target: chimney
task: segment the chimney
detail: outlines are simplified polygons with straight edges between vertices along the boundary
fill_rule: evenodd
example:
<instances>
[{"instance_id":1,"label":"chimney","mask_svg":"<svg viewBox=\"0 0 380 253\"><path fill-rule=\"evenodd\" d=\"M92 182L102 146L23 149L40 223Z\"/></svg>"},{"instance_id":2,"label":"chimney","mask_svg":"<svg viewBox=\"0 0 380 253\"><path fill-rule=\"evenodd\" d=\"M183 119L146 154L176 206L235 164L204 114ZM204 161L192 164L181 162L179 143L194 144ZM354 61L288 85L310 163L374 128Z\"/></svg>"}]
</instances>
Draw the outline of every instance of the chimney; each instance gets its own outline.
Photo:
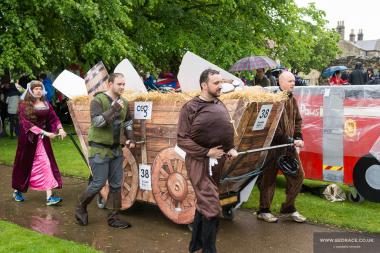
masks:
<instances>
[{"instance_id":1,"label":"chimney","mask_svg":"<svg viewBox=\"0 0 380 253\"><path fill-rule=\"evenodd\" d=\"M338 21L336 30L340 35L340 39L343 40L344 40L345 36L345 32L344 21Z\"/></svg>"},{"instance_id":2,"label":"chimney","mask_svg":"<svg viewBox=\"0 0 380 253\"><path fill-rule=\"evenodd\" d=\"M358 41L362 41L363 39L363 35L364 37L363 32L363 30L361 29L359 29L359 32L357 38Z\"/></svg>"},{"instance_id":3,"label":"chimney","mask_svg":"<svg viewBox=\"0 0 380 253\"><path fill-rule=\"evenodd\" d=\"M349 41L353 43L355 43L355 38L356 36L354 32L354 29L351 29L351 32L349 36Z\"/></svg>"}]
</instances>

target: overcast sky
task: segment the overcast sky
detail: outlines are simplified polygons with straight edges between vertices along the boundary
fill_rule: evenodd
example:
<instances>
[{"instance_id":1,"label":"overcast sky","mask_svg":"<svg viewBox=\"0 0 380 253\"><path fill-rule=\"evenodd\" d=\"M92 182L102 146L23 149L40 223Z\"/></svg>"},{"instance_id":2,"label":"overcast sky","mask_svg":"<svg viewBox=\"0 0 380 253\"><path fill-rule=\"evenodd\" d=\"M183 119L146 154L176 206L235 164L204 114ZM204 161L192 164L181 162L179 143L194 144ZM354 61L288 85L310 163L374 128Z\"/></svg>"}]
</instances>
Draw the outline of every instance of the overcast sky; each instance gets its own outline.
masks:
<instances>
[{"instance_id":1,"label":"overcast sky","mask_svg":"<svg viewBox=\"0 0 380 253\"><path fill-rule=\"evenodd\" d=\"M343 20L345 27L345 38L347 41L352 28L357 35L359 29L363 29L364 40L380 39L380 0L294 0L300 6L307 6L308 3L315 2L317 8L326 12L326 19L329 21L328 28L336 28L337 22Z\"/></svg>"}]
</instances>

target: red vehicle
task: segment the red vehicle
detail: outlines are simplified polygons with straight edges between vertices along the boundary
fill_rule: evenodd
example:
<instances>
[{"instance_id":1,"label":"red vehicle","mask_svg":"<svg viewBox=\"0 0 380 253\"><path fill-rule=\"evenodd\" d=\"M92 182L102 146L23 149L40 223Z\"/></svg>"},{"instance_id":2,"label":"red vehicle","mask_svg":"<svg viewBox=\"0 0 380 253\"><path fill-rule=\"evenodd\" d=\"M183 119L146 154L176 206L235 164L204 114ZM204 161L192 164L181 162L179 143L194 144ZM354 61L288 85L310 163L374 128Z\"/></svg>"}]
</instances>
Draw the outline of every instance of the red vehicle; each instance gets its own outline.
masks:
<instances>
[{"instance_id":1,"label":"red vehicle","mask_svg":"<svg viewBox=\"0 0 380 253\"><path fill-rule=\"evenodd\" d=\"M380 85L361 85L359 86L327 86L305 87L296 87L294 93L297 99L303 120L303 133L305 145L300 154L306 178L344 183L350 185L354 185L359 194L350 194L350 199L357 202L363 197L371 201L380 202Z\"/></svg>"}]
</instances>

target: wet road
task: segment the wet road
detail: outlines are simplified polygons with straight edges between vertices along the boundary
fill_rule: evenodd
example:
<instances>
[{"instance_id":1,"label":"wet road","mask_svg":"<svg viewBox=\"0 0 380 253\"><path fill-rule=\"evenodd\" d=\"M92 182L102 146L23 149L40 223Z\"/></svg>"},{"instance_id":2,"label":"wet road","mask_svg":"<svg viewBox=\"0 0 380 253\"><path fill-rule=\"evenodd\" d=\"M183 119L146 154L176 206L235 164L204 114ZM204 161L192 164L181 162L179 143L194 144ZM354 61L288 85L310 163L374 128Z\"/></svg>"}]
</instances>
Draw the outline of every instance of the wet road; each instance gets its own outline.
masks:
<instances>
[{"instance_id":1,"label":"wet road","mask_svg":"<svg viewBox=\"0 0 380 253\"><path fill-rule=\"evenodd\" d=\"M147 252L151 253L160 252L187 252L187 247L191 234L186 226L174 224L163 215L157 207L143 203L137 203L130 209L124 212L122 216L132 223L133 227L126 230L121 230L110 228L106 225L106 219L107 211L96 207L95 200L89 207L89 225L85 227L76 224L74 218L74 208L78 194L86 188L86 182L76 179L64 178L64 189L58 193L64 200L61 207L46 207L45 202L45 192L31 191L25 195L26 201L22 203L15 203L11 197L11 167L0 166L1 179L0 184L0 219L7 220L17 224L43 233L89 245L94 248L107 252ZM313 232L340 231L336 229L310 224L298 224L288 221L282 221L277 224L268 224L257 220L255 215L246 210L237 211L236 218L232 221L222 220L218 237L217 246L220 253L240 252L279 252L283 253L290 252L313 252Z\"/></svg>"}]
</instances>

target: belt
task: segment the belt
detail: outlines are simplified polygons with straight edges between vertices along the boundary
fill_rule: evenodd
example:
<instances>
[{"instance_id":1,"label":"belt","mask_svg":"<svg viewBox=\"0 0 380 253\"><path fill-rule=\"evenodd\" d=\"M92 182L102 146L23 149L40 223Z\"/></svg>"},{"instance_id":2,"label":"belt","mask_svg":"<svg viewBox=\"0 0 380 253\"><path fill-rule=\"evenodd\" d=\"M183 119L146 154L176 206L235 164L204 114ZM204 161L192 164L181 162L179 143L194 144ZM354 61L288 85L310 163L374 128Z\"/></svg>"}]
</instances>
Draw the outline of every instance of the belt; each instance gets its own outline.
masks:
<instances>
[{"instance_id":1,"label":"belt","mask_svg":"<svg viewBox=\"0 0 380 253\"><path fill-rule=\"evenodd\" d=\"M109 145L95 142L91 141L89 141L89 146L94 147L101 148L105 148L114 149L119 147L121 145L119 144L115 144Z\"/></svg>"}]
</instances>

